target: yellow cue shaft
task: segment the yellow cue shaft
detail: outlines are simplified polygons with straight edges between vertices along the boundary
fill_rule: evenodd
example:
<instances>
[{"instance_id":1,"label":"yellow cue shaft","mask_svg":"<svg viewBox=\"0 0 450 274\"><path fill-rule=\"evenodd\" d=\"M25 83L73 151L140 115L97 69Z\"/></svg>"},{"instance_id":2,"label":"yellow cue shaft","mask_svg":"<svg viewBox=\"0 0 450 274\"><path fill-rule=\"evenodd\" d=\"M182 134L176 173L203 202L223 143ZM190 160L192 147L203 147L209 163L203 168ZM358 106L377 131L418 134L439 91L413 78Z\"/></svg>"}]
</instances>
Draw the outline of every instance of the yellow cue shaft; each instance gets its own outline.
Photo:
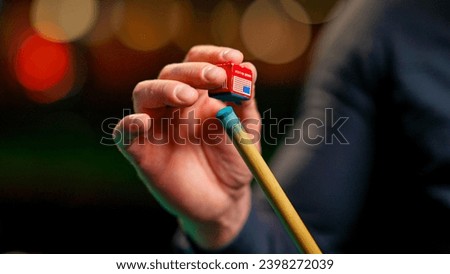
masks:
<instances>
[{"instance_id":1,"label":"yellow cue shaft","mask_svg":"<svg viewBox=\"0 0 450 274\"><path fill-rule=\"evenodd\" d=\"M322 254L320 249L283 190L256 147L252 142L250 138L243 128L239 120L230 106L220 109L216 116L222 123L232 141L252 173L258 183L263 190L272 207L284 224L289 233L299 249L305 253L310 254Z\"/></svg>"}]
</instances>

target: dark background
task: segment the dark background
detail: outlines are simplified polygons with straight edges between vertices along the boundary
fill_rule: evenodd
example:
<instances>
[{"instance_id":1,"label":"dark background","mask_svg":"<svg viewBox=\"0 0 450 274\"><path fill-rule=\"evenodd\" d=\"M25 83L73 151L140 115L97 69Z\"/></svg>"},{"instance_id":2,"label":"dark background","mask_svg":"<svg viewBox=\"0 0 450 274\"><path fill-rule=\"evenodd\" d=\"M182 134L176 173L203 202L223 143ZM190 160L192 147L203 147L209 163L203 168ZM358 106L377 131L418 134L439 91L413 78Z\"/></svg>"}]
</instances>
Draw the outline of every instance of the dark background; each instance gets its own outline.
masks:
<instances>
[{"instance_id":1,"label":"dark background","mask_svg":"<svg viewBox=\"0 0 450 274\"><path fill-rule=\"evenodd\" d=\"M0 219L0 252L55 253L168 253L172 251L170 241L176 226L176 220L159 207L131 167L114 146L100 144L101 138L109 138L112 128L101 124L108 118L113 121L123 117L123 113L132 109L131 92L138 81L155 78L165 64L181 61L190 44L217 44L236 47L251 57L239 37L232 42L218 40L214 29L209 30L219 5L233 5L241 17L248 7L258 1L175 1L189 6L194 15L191 23L195 26L183 34L190 39L182 47L175 41L169 41L156 49L146 50L133 49L126 45L114 34L98 43L88 43L98 23L103 22L108 14L103 12L118 4L131 3L139 5L146 1L95 1L98 5L97 16L91 28L82 37L68 41L50 41L69 47L74 75L73 81L65 95L50 99L47 93L57 92L58 85L52 90L35 90L19 79L16 59L21 44L28 35L41 35L32 25L30 11L38 1L0 1ZM297 99L301 92L305 76L310 64L315 39L326 22L330 8L336 1L316 1L291 1L303 5L305 12L310 13L311 21L302 23L311 32L310 41L305 51L291 60L277 63L276 56L263 60L253 57L249 59L258 67L257 98L261 112L270 109L273 118L294 117ZM263 143L263 155L268 161L276 146ZM265 6L279 7L279 2L266 0ZM258 30L255 37L261 33L269 30ZM269 17L265 23L272 24ZM154 4L153 8L157 10L159 5ZM274 50L282 52L283 48Z\"/></svg>"}]
</instances>

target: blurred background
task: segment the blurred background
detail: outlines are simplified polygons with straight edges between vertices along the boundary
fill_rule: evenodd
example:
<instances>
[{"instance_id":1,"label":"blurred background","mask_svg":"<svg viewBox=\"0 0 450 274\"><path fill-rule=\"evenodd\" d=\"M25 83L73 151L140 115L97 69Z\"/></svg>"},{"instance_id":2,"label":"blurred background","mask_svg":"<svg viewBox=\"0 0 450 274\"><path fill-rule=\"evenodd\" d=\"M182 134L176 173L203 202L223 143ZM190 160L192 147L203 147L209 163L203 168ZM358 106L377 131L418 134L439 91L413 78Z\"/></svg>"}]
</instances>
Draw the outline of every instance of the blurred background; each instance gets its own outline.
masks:
<instances>
[{"instance_id":1,"label":"blurred background","mask_svg":"<svg viewBox=\"0 0 450 274\"><path fill-rule=\"evenodd\" d=\"M272 118L292 118L295 114L297 98L301 94L303 83L311 61L315 43L321 29L338 15L344 4L337 6L337 0L212 0L208 1L190 0L52 0L0 1L0 252L55 253L171 253L172 249L170 242L176 227L176 220L160 208L136 175L134 170L111 143L111 124L132 111L131 91L139 81L156 77L165 64L181 61L190 47L197 44L211 44L234 47L245 53L245 58L255 64L258 70L257 95L260 111L271 111ZM263 155L268 161L275 147L263 142Z\"/></svg>"}]
</instances>

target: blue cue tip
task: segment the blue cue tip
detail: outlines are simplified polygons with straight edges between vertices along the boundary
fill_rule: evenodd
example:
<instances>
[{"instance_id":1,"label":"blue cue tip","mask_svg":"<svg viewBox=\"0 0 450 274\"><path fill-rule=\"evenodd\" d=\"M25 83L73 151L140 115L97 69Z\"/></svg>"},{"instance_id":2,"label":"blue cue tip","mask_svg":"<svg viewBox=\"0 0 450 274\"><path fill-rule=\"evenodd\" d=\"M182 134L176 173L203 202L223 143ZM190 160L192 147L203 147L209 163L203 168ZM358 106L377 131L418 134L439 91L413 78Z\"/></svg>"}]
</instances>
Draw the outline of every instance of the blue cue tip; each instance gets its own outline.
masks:
<instances>
[{"instance_id":1,"label":"blue cue tip","mask_svg":"<svg viewBox=\"0 0 450 274\"><path fill-rule=\"evenodd\" d=\"M234 129L241 129L239 118L236 115L232 107L228 106L223 108L217 112L216 116L221 122L223 126L229 135L231 136Z\"/></svg>"}]
</instances>

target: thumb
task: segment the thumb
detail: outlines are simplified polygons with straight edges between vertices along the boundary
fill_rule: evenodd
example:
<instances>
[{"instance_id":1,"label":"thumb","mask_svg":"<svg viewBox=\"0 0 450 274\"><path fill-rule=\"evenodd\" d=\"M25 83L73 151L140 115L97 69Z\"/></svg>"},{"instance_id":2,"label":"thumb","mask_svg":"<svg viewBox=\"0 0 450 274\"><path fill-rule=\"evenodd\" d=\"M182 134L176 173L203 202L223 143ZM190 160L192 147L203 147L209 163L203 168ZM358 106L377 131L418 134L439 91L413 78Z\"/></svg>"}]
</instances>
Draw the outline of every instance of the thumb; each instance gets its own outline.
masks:
<instances>
[{"instance_id":1,"label":"thumb","mask_svg":"<svg viewBox=\"0 0 450 274\"><path fill-rule=\"evenodd\" d=\"M151 122L150 116L142 112L137 114L132 114L125 117L118 123L114 129L113 134L114 141L117 146L122 153L125 153L126 148L127 148L140 136L146 136L150 128Z\"/></svg>"},{"instance_id":2,"label":"thumb","mask_svg":"<svg viewBox=\"0 0 450 274\"><path fill-rule=\"evenodd\" d=\"M233 108L236 114L239 118L243 126L249 137L251 142L255 144L260 151L261 131L261 117L259 112L257 106L256 100L253 98L240 104L235 104Z\"/></svg>"}]
</instances>

